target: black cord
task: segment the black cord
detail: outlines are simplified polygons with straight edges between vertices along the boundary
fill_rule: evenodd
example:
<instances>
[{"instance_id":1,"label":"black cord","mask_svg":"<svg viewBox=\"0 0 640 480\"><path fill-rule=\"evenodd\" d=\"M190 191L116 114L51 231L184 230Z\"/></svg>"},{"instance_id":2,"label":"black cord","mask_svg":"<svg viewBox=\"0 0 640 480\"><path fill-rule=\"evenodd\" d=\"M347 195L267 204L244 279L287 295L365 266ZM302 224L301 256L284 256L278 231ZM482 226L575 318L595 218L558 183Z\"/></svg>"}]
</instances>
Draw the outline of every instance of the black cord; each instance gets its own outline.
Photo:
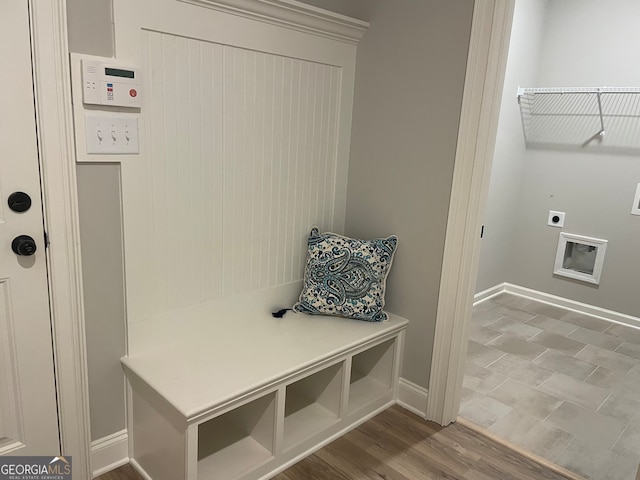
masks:
<instances>
[{"instance_id":1,"label":"black cord","mask_svg":"<svg viewBox=\"0 0 640 480\"><path fill-rule=\"evenodd\" d=\"M288 310L289 311L294 311L290 308L285 308L276 312L272 312L272 316L275 318L282 318Z\"/></svg>"}]
</instances>

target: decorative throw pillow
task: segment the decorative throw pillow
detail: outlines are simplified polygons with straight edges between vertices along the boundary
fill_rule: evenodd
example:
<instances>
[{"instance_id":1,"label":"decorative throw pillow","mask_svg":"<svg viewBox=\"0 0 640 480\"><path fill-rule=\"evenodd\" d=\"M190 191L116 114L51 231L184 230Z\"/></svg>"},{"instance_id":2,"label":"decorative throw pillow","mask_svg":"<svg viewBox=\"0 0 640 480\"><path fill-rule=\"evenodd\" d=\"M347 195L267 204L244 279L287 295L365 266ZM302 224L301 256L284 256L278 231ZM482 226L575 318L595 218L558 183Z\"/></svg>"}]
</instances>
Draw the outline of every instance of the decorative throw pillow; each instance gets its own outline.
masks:
<instances>
[{"instance_id":1,"label":"decorative throw pillow","mask_svg":"<svg viewBox=\"0 0 640 480\"><path fill-rule=\"evenodd\" d=\"M397 236L392 236L383 239L363 240L354 239L331 233L321 233L314 226L309 237L303 288L299 300L293 307L294 311L310 314L333 315L374 322L388 320L388 315L383 310L386 279L390 269L397 244Z\"/></svg>"}]
</instances>

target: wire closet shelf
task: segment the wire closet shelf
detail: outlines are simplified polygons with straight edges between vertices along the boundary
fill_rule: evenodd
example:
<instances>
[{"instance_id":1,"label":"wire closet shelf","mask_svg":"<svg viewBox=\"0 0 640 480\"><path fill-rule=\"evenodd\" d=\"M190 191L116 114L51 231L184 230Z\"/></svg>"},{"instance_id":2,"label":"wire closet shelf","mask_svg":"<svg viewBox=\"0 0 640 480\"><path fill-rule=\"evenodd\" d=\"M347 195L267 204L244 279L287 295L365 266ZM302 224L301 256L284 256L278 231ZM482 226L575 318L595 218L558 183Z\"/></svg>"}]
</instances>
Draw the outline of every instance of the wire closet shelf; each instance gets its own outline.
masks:
<instances>
[{"instance_id":1,"label":"wire closet shelf","mask_svg":"<svg viewBox=\"0 0 640 480\"><path fill-rule=\"evenodd\" d=\"M636 154L640 152L640 88L588 87L566 88L525 88L519 87L517 93L521 114L526 145L530 148L608 151L614 153L627 153Z\"/></svg>"}]
</instances>

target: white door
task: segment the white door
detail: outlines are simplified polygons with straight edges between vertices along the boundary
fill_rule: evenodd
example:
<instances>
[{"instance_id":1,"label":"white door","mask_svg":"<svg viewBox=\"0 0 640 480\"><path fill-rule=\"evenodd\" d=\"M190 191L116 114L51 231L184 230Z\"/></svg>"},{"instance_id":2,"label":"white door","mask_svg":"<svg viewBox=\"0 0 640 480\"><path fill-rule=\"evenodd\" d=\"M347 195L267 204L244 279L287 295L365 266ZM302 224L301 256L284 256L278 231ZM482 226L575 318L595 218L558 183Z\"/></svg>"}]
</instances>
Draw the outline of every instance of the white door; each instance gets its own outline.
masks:
<instances>
[{"instance_id":1,"label":"white door","mask_svg":"<svg viewBox=\"0 0 640 480\"><path fill-rule=\"evenodd\" d=\"M0 455L53 455L60 452L55 384L54 379L52 338L49 306L42 206L41 199L32 77L28 2L24 0L1 0L0 5L0 348ZM9 198L13 192L23 192L29 195L32 205L24 212L14 211L9 205ZM23 235L30 236L35 242L35 254L27 238L13 246L23 254L21 256L11 249L15 238ZM29 202L13 196L13 209L23 210Z\"/></svg>"}]
</instances>

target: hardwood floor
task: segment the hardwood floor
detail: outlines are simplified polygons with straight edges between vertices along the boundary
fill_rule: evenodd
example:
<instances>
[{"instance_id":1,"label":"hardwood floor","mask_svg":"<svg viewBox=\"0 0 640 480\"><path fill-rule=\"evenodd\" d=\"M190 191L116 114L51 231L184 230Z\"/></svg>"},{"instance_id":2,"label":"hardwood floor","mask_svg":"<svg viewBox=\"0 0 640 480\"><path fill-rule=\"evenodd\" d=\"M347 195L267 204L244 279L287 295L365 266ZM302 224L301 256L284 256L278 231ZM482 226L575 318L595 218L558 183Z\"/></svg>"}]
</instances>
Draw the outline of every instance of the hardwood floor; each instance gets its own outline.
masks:
<instances>
[{"instance_id":1,"label":"hardwood floor","mask_svg":"<svg viewBox=\"0 0 640 480\"><path fill-rule=\"evenodd\" d=\"M394 406L276 476L272 480L429 480L433 479L452 480L566 480L567 478L472 430L457 424L444 427L423 420L402 408ZM141 480L140 476L128 465L101 476L97 480Z\"/></svg>"}]
</instances>

